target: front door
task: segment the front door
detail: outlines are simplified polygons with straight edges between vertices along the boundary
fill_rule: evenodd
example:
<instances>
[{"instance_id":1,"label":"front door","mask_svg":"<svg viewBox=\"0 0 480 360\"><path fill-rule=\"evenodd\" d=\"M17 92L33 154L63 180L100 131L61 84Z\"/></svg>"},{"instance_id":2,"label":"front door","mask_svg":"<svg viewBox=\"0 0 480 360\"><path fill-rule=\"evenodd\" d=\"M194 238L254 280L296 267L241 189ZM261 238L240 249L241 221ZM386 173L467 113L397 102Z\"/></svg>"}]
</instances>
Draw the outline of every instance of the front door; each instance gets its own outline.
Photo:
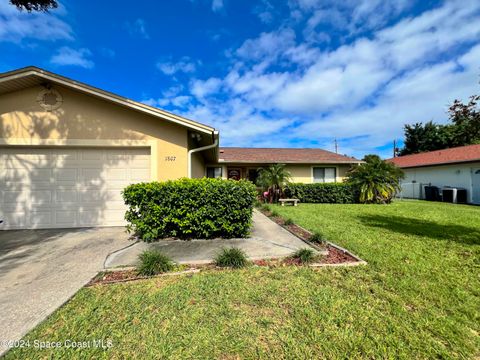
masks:
<instances>
[{"instance_id":1,"label":"front door","mask_svg":"<svg viewBox=\"0 0 480 360\"><path fill-rule=\"evenodd\" d=\"M480 168L476 168L472 169L472 202L476 204L480 204Z\"/></svg>"},{"instance_id":2,"label":"front door","mask_svg":"<svg viewBox=\"0 0 480 360\"><path fill-rule=\"evenodd\" d=\"M228 168L227 171L227 178L230 179L235 180L239 180L241 179L241 175L242 173L240 168Z\"/></svg>"}]
</instances>

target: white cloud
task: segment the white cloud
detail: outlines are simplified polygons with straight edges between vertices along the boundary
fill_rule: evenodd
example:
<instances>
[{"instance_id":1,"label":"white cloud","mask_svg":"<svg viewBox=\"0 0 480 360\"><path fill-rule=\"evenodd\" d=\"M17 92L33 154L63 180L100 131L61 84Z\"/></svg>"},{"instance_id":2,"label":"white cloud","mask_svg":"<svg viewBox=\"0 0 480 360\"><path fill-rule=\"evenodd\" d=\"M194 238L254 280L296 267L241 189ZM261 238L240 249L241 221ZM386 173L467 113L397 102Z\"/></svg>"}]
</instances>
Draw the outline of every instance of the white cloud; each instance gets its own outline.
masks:
<instances>
[{"instance_id":1,"label":"white cloud","mask_svg":"<svg viewBox=\"0 0 480 360\"><path fill-rule=\"evenodd\" d=\"M19 43L25 40L32 39L49 41L64 40L73 40L73 32L70 26L57 15L65 12L64 8L60 7L59 11L52 11L48 13L38 12L29 13L25 11L20 11L14 6L3 0L0 4L0 41L5 41Z\"/></svg>"},{"instance_id":2,"label":"white cloud","mask_svg":"<svg viewBox=\"0 0 480 360\"><path fill-rule=\"evenodd\" d=\"M166 75L173 75L179 72L188 73L192 73L196 71L197 63L193 61L188 57L184 57L177 61L161 61L157 62L156 66L160 71Z\"/></svg>"},{"instance_id":3,"label":"white cloud","mask_svg":"<svg viewBox=\"0 0 480 360\"><path fill-rule=\"evenodd\" d=\"M91 52L88 48L73 49L69 47L60 47L50 60L52 64L65 66L64 65L78 66L85 68L94 68L94 62L88 58L91 56Z\"/></svg>"},{"instance_id":4,"label":"white cloud","mask_svg":"<svg viewBox=\"0 0 480 360\"><path fill-rule=\"evenodd\" d=\"M470 95L478 92L478 77L480 70L480 3L476 1L450 1L417 16L393 22L388 12L399 15L411 5L405 2L348 1L329 12L324 2L309 0L290 0L297 21L303 21L303 28L296 32L283 23L278 29L262 33L229 52L230 67L222 77L191 80L187 94L175 95L168 102L169 106L180 105L175 110L187 116L213 125L221 131L223 145L286 146L311 144L331 149L334 136L340 141L341 150L360 157L390 143L403 135L403 124L431 120L441 122L446 120L446 106L456 98L466 99ZM343 27L346 33L342 39L349 39L336 47L318 47L317 24L327 20L331 26ZM364 26L372 31L367 36L359 35L358 25L369 16L375 16ZM176 96L193 96L188 102L176 101ZM347 24L341 22L344 14L351 14L352 20ZM334 20L336 10L339 18Z\"/></svg>"},{"instance_id":5,"label":"white cloud","mask_svg":"<svg viewBox=\"0 0 480 360\"><path fill-rule=\"evenodd\" d=\"M217 12L218 12L224 9L224 4L223 0L212 0L212 7L211 5L212 11Z\"/></svg>"},{"instance_id":6,"label":"white cloud","mask_svg":"<svg viewBox=\"0 0 480 360\"><path fill-rule=\"evenodd\" d=\"M147 31L146 27L146 23L144 19L139 18L132 22L126 22L125 25L127 29L131 36L138 36L144 39L149 39L150 37L149 33Z\"/></svg>"}]
</instances>

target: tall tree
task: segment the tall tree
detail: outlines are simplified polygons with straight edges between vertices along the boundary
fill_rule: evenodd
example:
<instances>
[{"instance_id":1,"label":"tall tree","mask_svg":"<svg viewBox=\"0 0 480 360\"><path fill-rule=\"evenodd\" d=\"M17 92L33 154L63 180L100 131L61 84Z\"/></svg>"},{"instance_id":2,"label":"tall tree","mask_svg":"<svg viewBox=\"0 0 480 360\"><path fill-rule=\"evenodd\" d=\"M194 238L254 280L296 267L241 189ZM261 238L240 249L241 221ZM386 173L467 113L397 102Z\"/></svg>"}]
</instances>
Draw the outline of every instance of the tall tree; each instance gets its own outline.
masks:
<instances>
[{"instance_id":1,"label":"tall tree","mask_svg":"<svg viewBox=\"0 0 480 360\"><path fill-rule=\"evenodd\" d=\"M35 11L39 11L48 12L48 10L57 8L58 4L56 0L10 0L10 3L15 6L20 10L25 10L29 12Z\"/></svg>"},{"instance_id":2,"label":"tall tree","mask_svg":"<svg viewBox=\"0 0 480 360\"><path fill-rule=\"evenodd\" d=\"M435 124L431 121L424 124L422 123L416 123L412 125L405 125L404 128L405 136L404 143L404 147L399 151L398 155L404 155L417 153L442 149L447 148L452 146L452 137L453 127L450 125L441 125Z\"/></svg>"},{"instance_id":3,"label":"tall tree","mask_svg":"<svg viewBox=\"0 0 480 360\"><path fill-rule=\"evenodd\" d=\"M480 110L477 105L480 100L480 95L472 95L467 103L463 103L457 99L449 108L449 119L454 125L455 129L453 133L453 138L454 146L460 146L468 144L480 143Z\"/></svg>"},{"instance_id":4,"label":"tall tree","mask_svg":"<svg viewBox=\"0 0 480 360\"><path fill-rule=\"evenodd\" d=\"M459 100L455 100L449 108L448 112L450 123L443 125L436 124L431 121L424 123L408 124L404 126L404 147L398 151L398 155L405 155L442 149L473 144L480 143L480 110L477 105L480 101L480 95L472 95L467 103L464 103Z\"/></svg>"}]
</instances>

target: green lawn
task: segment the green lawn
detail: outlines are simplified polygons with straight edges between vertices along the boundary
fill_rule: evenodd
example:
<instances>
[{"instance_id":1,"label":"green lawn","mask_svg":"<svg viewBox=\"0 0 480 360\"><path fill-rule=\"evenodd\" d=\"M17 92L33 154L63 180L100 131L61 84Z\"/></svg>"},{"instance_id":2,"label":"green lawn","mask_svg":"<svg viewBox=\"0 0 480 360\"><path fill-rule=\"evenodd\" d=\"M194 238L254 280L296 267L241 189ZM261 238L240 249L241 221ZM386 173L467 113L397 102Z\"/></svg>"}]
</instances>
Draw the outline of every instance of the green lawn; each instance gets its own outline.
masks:
<instances>
[{"instance_id":1,"label":"green lawn","mask_svg":"<svg viewBox=\"0 0 480 360\"><path fill-rule=\"evenodd\" d=\"M367 261L369 265L350 268L327 268L316 271L306 268L287 267L274 269L250 268L244 270L208 272L197 275L154 279L122 284L82 289L71 301L25 338L50 341L108 339L114 343L110 350L90 349L80 351L69 349L39 351L34 349L17 349L7 354L9 358L65 357L144 358L217 358L222 359L251 358L370 358L478 358L480 354L480 280L480 207L409 201L398 201L391 205L320 205L302 204L297 207L276 207L278 212L310 230L321 231L332 241L349 249Z\"/></svg>"}]
</instances>

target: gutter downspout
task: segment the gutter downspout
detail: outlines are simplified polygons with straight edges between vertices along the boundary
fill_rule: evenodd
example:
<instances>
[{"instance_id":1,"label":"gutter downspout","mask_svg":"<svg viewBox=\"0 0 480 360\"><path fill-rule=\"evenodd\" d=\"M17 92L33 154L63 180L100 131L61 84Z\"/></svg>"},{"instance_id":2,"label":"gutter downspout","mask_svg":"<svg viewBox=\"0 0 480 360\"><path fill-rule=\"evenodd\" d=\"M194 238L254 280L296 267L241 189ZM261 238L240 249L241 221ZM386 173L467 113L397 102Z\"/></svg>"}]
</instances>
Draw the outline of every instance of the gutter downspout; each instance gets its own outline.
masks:
<instances>
[{"instance_id":1,"label":"gutter downspout","mask_svg":"<svg viewBox=\"0 0 480 360\"><path fill-rule=\"evenodd\" d=\"M187 163L188 169L188 178L192 178L192 154L198 152L199 152L217 147L219 142L218 137L218 131L214 131L213 133L214 139L214 143L210 145L205 146L189 150L188 153L188 165Z\"/></svg>"}]
</instances>

